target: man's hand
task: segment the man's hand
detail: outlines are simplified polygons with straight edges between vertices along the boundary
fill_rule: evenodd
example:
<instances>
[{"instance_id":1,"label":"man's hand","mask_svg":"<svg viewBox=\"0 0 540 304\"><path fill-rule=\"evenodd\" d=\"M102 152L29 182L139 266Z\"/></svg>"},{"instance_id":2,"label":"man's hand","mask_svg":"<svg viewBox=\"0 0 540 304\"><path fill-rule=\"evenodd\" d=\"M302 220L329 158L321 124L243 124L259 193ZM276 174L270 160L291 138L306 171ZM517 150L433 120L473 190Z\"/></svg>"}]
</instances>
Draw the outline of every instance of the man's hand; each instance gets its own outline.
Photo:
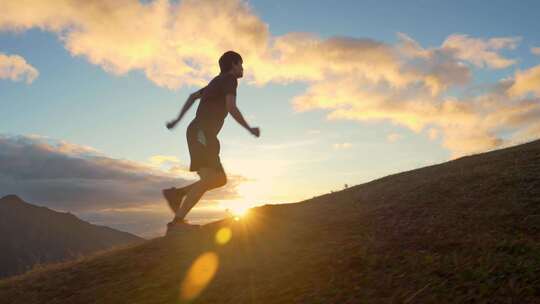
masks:
<instances>
[{"instance_id":1,"label":"man's hand","mask_svg":"<svg viewBox=\"0 0 540 304\"><path fill-rule=\"evenodd\" d=\"M170 130L174 128L179 121L181 120L185 113L186 113L196 100L202 97L203 88L196 92L191 94L186 101L179 114L177 118L171 121L166 123L166 127Z\"/></svg>"},{"instance_id":2,"label":"man's hand","mask_svg":"<svg viewBox=\"0 0 540 304\"><path fill-rule=\"evenodd\" d=\"M255 136L255 137L259 137L260 135L260 128L256 127L251 128L249 129L251 134Z\"/></svg>"},{"instance_id":3,"label":"man's hand","mask_svg":"<svg viewBox=\"0 0 540 304\"><path fill-rule=\"evenodd\" d=\"M253 128L248 125L243 116L239 110L236 105L236 96L232 94L228 94L226 97L226 106L228 111L238 123L246 129L253 135L256 137L260 137L260 129L257 127L253 127Z\"/></svg>"},{"instance_id":4,"label":"man's hand","mask_svg":"<svg viewBox=\"0 0 540 304\"><path fill-rule=\"evenodd\" d=\"M174 128L178 121L179 120L171 120L173 121L167 122L166 127L170 130Z\"/></svg>"}]
</instances>

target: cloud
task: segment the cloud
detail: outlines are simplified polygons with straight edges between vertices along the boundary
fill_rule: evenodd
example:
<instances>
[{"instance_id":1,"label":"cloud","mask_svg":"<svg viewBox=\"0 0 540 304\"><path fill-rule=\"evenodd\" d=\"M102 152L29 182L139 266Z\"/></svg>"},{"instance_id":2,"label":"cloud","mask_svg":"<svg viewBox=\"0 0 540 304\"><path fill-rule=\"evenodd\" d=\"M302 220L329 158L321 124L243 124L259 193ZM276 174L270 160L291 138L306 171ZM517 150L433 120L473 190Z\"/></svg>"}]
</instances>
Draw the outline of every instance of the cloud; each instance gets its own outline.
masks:
<instances>
[{"instance_id":1,"label":"cloud","mask_svg":"<svg viewBox=\"0 0 540 304\"><path fill-rule=\"evenodd\" d=\"M532 47L531 49L531 53L535 55L539 55L540 57L540 47Z\"/></svg>"},{"instance_id":2,"label":"cloud","mask_svg":"<svg viewBox=\"0 0 540 304\"><path fill-rule=\"evenodd\" d=\"M162 224L168 216L160 189L190 184L194 181L148 165L127 160L110 158L89 147L81 146L40 136L14 136L0 135L0 195L15 194L30 202L34 202L54 209L69 211L79 214L109 213L114 211L139 209L148 210L161 214ZM210 191L205 195L204 200L194 210L212 205L214 200L238 198L236 189L245 179L238 176L229 176L229 182L226 187Z\"/></svg>"},{"instance_id":3,"label":"cloud","mask_svg":"<svg viewBox=\"0 0 540 304\"><path fill-rule=\"evenodd\" d=\"M350 149L352 146L352 144L347 142L343 143L335 143L333 146L333 148L337 150L341 150Z\"/></svg>"},{"instance_id":4,"label":"cloud","mask_svg":"<svg viewBox=\"0 0 540 304\"><path fill-rule=\"evenodd\" d=\"M531 140L535 129L531 128L532 120L519 119L517 113L538 118L538 103L508 96L507 91L513 80L504 80L493 86L483 95L458 98L446 93L451 86L465 87L469 84L471 76L470 64L477 67L500 68L506 67L516 62L498 55L498 50L515 48L521 38L503 37L488 39L478 39L463 35L453 35L447 38L439 48L424 48L406 34L398 33L399 43L395 46L402 58L399 70L405 70L416 76L416 81L410 81L401 86L388 81L370 81L361 75L338 77L333 77L328 81L312 82L305 93L293 99L293 106L298 111L321 109L328 111L327 118L331 120L343 119L364 122L388 121L419 133L426 128L431 139L441 137L443 146L451 151L453 157L483 151L515 142L521 134L526 134ZM533 71L529 70L526 74L517 74L515 84L528 84L521 86L522 90L531 90L536 82ZM503 139L498 135L501 131L514 133L513 137ZM518 129L527 129L532 131L519 134ZM468 48L476 50L477 54L468 52Z\"/></svg>"},{"instance_id":5,"label":"cloud","mask_svg":"<svg viewBox=\"0 0 540 304\"><path fill-rule=\"evenodd\" d=\"M392 143L393 143L399 140L402 136L400 134L394 133L392 133L387 136L387 140Z\"/></svg>"},{"instance_id":6,"label":"cloud","mask_svg":"<svg viewBox=\"0 0 540 304\"><path fill-rule=\"evenodd\" d=\"M387 121L397 125L406 127L418 133L424 130L436 129L443 145L451 151L453 157L484 151L505 145L516 141L517 137L503 138L496 134L514 134L518 136L517 130L530 128L535 122L540 120L540 100L535 100L510 97L506 92L512 81L502 81L490 89L487 93L476 96L459 98L446 96L434 96L424 90L397 89L389 90L385 87L369 86L363 88L353 81L343 81L333 84L323 83L312 86L304 95L296 97L293 102L297 110L304 111L314 109L324 109L328 111L327 119L353 120L365 123ZM433 131L428 131L428 136L434 137ZM341 89L334 91L334 84ZM533 136L534 132L530 131L527 136Z\"/></svg>"},{"instance_id":7,"label":"cloud","mask_svg":"<svg viewBox=\"0 0 540 304\"><path fill-rule=\"evenodd\" d=\"M440 47L430 48L424 48L410 37L403 33L398 33L398 37L400 42L397 46L399 52L408 60L403 65L413 67L414 70L424 72L425 82L429 85L437 92L443 91L452 85L464 85L470 82L471 76L471 71L467 64L471 64L479 68L485 67L495 69L505 68L516 63L515 60L506 58L498 52L507 49L512 50L516 48L521 39L520 37L497 37L488 39L476 38L467 35L455 34L448 36Z\"/></svg>"},{"instance_id":8,"label":"cloud","mask_svg":"<svg viewBox=\"0 0 540 304\"><path fill-rule=\"evenodd\" d=\"M438 138L439 134L439 130L435 128L431 128L427 130L429 139L434 140L436 140Z\"/></svg>"},{"instance_id":9,"label":"cloud","mask_svg":"<svg viewBox=\"0 0 540 304\"><path fill-rule=\"evenodd\" d=\"M88 2L72 0L49 2L31 0L26 2L14 1L3 1L0 5L0 10L4 12L0 17L0 29L19 31L38 28L56 33L73 56L85 56L91 63L99 65L110 73L123 74L133 70L142 70L148 78L158 85L170 88L176 88L187 85L202 85L218 72L217 59L225 50L234 49L241 53L246 63L246 75L254 82L261 85L269 82L318 81L335 76L347 76L361 75L368 81L387 81L399 86L420 80L414 71L401 71L399 57L393 46L367 38L332 37L324 40L310 33L291 33L275 37L270 36L267 24L262 21L245 2L238 0L225 0L207 1L185 0L177 3L161 0L144 3L137 1L121 0L113 2L102 0Z\"/></svg>"},{"instance_id":10,"label":"cloud","mask_svg":"<svg viewBox=\"0 0 540 304\"><path fill-rule=\"evenodd\" d=\"M151 164L155 166L160 166L164 164L171 163L178 163L180 162L176 156L164 155L154 155L149 158L150 165Z\"/></svg>"},{"instance_id":11,"label":"cloud","mask_svg":"<svg viewBox=\"0 0 540 304\"><path fill-rule=\"evenodd\" d=\"M403 58L403 69L411 71L415 74L422 78L423 83L431 90L432 95L436 95L442 92L451 86L462 86L469 83L471 79L471 74L470 67L461 61L455 49L446 47L442 47L427 49L420 46L421 45L404 33L398 33L399 43L395 46Z\"/></svg>"},{"instance_id":12,"label":"cloud","mask_svg":"<svg viewBox=\"0 0 540 304\"><path fill-rule=\"evenodd\" d=\"M516 63L515 60L506 58L496 52L504 49L508 49L512 50L516 48L521 39L520 37L501 37L486 39L473 38L467 35L455 34L448 37L444 42L442 46L443 49L451 49L456 51L456 56L461 59L468 61L479 67L487 67L495 69L505 68Z\"/></svg>"},{"instance_id":13,"label":"cloud","mask_svg":"<svg viewBox=\"0 0 540 304\"><path fill-rule=\"evenodd\" d=\"M520 128L515 134L511 143L512 144L519 144L531 141L531 140L538 139L540 136L540 120L535 120L537 121L532 122L525 127L524 128Z\"/></svg>"},{"instance_id":14,"label":"cloud","mask_svg":"<svg viewBox=\"0 0 540 304\"><path fill-rule=\"evenodd\" d=\"M14 81L26 81L27 85L31 83L38 77L39 73L37 69L31 65L27 63L25 59L18 55L7 55L0 52L0 79L8 79Z\"/></svg>"},{"instance_id":15,"label":"cloud","mask_svg":"<svg viewBox=\"0 0 540 304\"><path fill-rule=\"evenodd\" d=\"M307 146L311 146L317 143L318 143L318 139L303 139L299 140L286 142L282 142L275 144L259 144L255 145L254 149L257 149L263 152L265 151L280 150L285 150L289 149L302 148Z\"/></svg>"},{"instance_id":16,"label":"cloud","mask_svg":"<svg viewBox=\"0 0 540 304\"><path fill-rule=\"evenodd\" d=\"M202 85L218 71L217 58L226 50L235 49L243 55L247 70L246 75L254 82L261 85L270 82L286 83L292 81L314 82L344 77L355 78L371 82L386 82L395 87L421 83L437 93L441 87L468 81L468 69L455 61L450 51L420 50L418 44L403 34L402 39L417 55L424 52L425 56L414 56L419 65L404 61L403 48L371 39L333 36L325 40L311 33L292 32L281 36L271 36L267 25L253 11L246 2L238 0L223 0L207 1L185 0L178 3L161 0L142 3L138 1L121 0L113 2L102 0L88 2L74 0L58 1L53 3L34 0L23 2L13 0L1 2L0 29L17 31L38 28L56 33L73 55L86 57L91 63L99 65L109 72L123 74L133 70L142 70L150 80L161 86L175 88L186 85ZM488 40L474 39L460 34L447 38L444 49L452 49L458 58L463 58L475 63L499 66L510 61L497 54L497 50L514 47L518 38L493 38ZM467 52L468 46L473 46L487 59L481 60Z\"/></svg>"},{"instance_id":17,"label":"cloud","mask_svg":"<svg viewBox=\"0 0 540 304\"><path fill-rule=\"evenodd\" d=\"M512 80L502 80L488 92L460 101L471 105L475 118L466 124L457 123L453 125L442 125L444 136L444 143L456 156L484 151L530 141L540 137L537 126L540 119L540 99L534 99L511 96L507 93L508 89L512 84ZM506 134L504 137L497 134Z\"/></svg>"},{"instance_id":18,"label":"cloud","mask_svg":"<svg viewBox=\"0 0 540 304\"><path fill-rule=\"evenodd\" d=\"M356 76L361 76L367 81L374 82L387 81L397 86L402 86L415 80L413 74L400 70L399 58L392 46L369 38L333 37L322 39L313 34L305 33L291 33L273 38L273 42L270 46L270 50L273 56L266 58L266 63L256 66L255 79L262 84L271 81L281 82L300 81L314 82L326 80L333 77Z\"/></svg>"},{"instance_id":19,"label":"cloud","mask_svg":"<svg viewBox=\"0 0 540 304\"><path fill-rule=\"evenodd\" d=\"M260 20L245 3L238 0L227 0L207 1L185 0L175 4L165 0L145 2L127 0L109 1L105 0L89 1L72 0L48 2L38 0L22 1L1 1L0 6L0 29L6 30L23 31L32 28L38 28L56 33L72 55L86 57L91 63L99 65L111 73L124 74L132 70L142 70L148 78L158 85L170 88L177 88L184 85L200 85L218 71L217 59L225 50L236 49L249 58L265 50L268 37L267 25Z\"/></svg>"},{"instance_id":20,"label":"cloud","mask_svg":"<svg viewBox=\"0 0 540 304\"><path fill-rule=\"evenodd\" d=\"M112 1L101 0L85 1L70 0L50 2L31 0L23 2L13 0L0 2L0 29L18 31L37 28L56 33L71 54L82 57L112 73L123 74L133 70L140 70L157 85L173 89L188 85L202 85L218 72L217 59L225 50L236 49L244 58L247 80L255 84L302 82L308 85L306 91L293 99L293 108L301 112L319 109L329 111L327 119L347 119L365 122L386 121L420 132L427 128L436 128L443 145L455 155L475 152L503 145L505 141L497 135L497 130L506 129L517 132L514 128L530 129L530 122L495 126L488 123L494 116L509 117L516 111L528 111L533 117L536 110L521 106L528 103L515 96L533 90L536 72L531 70L516 74L513 97L501 93L496 96L495 109L479 96L453 97L449 89L462 89L471 84L473 68L503 69L514 65L517 60L502 55L505 51L514 50L521 41L521 37L495 37L487 38L458 34L449 35L440 46L425 47L404 33L399 33L395 44L364 38L332 36L324 39L313 33L293 32L278 36L271 35L268 25L260 19L246 2L239 0L198 1L194 0L174 1L161 0L146 2L124 0ZM499 113L499 108L508 110L510 114Z\"/></svg>"},{"instance_id":21,"label":"cloud","mask_svg":"<svg viewBox=\"0 0 540 304\"><path fill-rule=\"evenodd\" d=\"M514 82L512 86L508 90L511 95L518 96L522 96L528 93L533 93L536 97L540 97L540 64L529 69L522 71L518 71L515 73Z\"/></svg>"},{"instance_id":22,"label":"cloud","mask_svg":"<svg viewBox=\"0 0 540 304\"><path fill-rule=\"evenodd\" d=\"M314 109L329 109L328 119L346 119L366 121L390 120L396 124L403 125L418 132L428 124L438 118L445 120L464 120L471 119L470 107L466 104L462 104L450 99L444 99L432 96L430 92L425 90L406 88L402 90L394 89L392 90L385 85L360 87L354 80L350 79L328 83L322 83L311 86L305 94L294 98L293 104L297 110L302 111ZM334 90L337 86L340 90Z\"/></svg>"},{"instance_id":23,"label":"cloud","mask_svg":"<svg viewBox=\"0 0 540 304\"><path fill-rule=\"evenodd\" d=\"M188 176L193 174L189 170L188 166L181 163L179 159L175 156L165 155L154 155L149 158L148 164L154 168L159 169L165 172L179 176Z\"/></svg>"}]
</instances>

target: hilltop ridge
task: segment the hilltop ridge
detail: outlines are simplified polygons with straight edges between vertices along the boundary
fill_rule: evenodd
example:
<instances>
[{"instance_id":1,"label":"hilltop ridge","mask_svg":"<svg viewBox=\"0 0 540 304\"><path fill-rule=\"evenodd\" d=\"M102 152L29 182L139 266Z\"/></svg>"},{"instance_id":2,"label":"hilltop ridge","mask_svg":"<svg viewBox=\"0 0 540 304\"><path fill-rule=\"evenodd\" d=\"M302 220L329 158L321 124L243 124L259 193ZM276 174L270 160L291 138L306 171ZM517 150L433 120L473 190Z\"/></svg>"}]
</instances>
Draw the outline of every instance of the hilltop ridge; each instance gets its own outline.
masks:
<instances>
[{"instance_id":1,"label":"hilltop ridge","mask_svg":"<svg viewBox=\"0 0 540 304\"><path fill-rule=\"evenodd\" d=\"M175 237L158 238L140 245L95 256L78 263L61 265L0 282L0 298L16 303L205 303L475 303L540 303L540 140L526 144L466 157L440 164L391 175L341 191L293 204L267 205L255 208L242 220L226 219L203 226L199 231ZM204 260L196 292L190 279L195 265L200 265Z\"/></svg>"}]
</instances>

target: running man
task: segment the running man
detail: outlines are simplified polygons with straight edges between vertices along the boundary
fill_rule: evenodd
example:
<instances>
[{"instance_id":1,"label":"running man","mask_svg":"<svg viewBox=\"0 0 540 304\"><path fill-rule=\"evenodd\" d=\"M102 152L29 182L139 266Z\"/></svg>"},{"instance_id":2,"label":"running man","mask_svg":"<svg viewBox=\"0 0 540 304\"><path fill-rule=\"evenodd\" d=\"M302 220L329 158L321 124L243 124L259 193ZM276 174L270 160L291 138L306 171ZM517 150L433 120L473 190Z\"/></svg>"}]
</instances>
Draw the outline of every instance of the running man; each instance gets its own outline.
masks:
<instances>
[{"instance_id":1,"label":"running man","mask_svg":"<svg viewBox=\"0 0 540 304\"><path fill-rule=\"evenodd\" d=\"M211 80L207 86L191 94L182 108L177 118L165 124L168 129L173 129L197 99L201 98L194 120L189 124L186 134L191 161L190 166L190 171L196 171L200 177L199 181L185 187L164 189L162 192L175 216L173 220L167 224L168 232L191 226L184 219L187 214L197 203L206 191L224 186L228 181L219 157L220 145L217 136L221 129L228 112L242 126L254 136L259 137L260 129L256 127L250 127L236 105L236 99L237 79L243 77L243 60L239 54L229 50L219 58L220 74Z\"/></svg>"}]
</instances>

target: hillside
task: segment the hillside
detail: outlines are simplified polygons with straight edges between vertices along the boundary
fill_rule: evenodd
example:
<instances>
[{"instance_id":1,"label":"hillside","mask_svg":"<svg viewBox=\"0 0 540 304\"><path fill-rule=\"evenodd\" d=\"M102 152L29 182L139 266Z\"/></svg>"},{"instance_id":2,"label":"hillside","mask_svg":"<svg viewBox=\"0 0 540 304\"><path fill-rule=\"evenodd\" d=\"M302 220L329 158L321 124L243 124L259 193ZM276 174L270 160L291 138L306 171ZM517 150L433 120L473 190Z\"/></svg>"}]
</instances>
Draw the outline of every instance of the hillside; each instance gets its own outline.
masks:
<instances>
[{"instance_id":1,"label":"hillside","mask_svg":"<svg viewBox=\"0 0 540 304\"><path fill-rule=\"evenodd\" d=\"M250 214L240 221L228 219L206 225L197 231L181 236L159 238L137 246L101 254L77 263L68 263L0 282L0 298L14 303L308 303L540 303L540 140L527 144L459 159L445 163L389 176L335 193L293 204L264 206L251 210ZM222 241L223 245L216 242L216 233Z\"/></svg>"},{"instance_id":2,"label":"hillside","mask_svg":"<svg viewBox=\"0 0 540 304\"><path fill-rule=\"evenodd\" d=\"M134 235L107 227L93 225L79 219L72 214L57 212L47 208L35 206L25 202L15 195L9 195L0 199L0 277L18 274L30 269L36 264L69 260L83 255L110 248L114 246L124 245L143 240Z\"/></svg>"}]
</instances>

